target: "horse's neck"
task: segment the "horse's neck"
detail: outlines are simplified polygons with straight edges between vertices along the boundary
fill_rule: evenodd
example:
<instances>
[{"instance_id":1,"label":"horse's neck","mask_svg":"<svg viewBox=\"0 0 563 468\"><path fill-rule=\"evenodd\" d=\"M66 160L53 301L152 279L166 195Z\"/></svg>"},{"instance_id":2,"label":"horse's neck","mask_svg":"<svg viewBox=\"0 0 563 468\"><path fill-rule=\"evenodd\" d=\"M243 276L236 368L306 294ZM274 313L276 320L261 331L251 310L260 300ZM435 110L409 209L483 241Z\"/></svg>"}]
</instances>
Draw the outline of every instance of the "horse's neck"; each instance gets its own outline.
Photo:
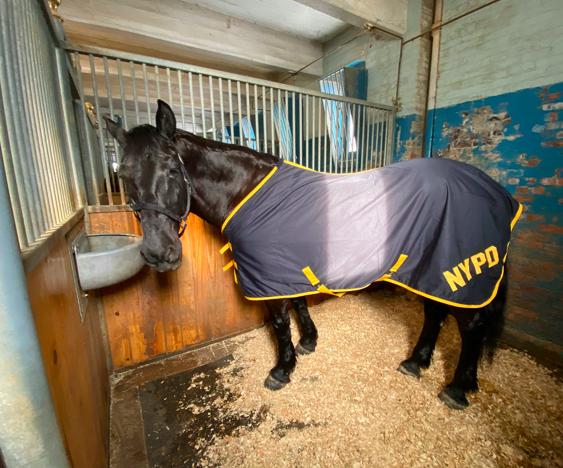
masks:
<instances>
[{"instance_id":1,"label":"horse's neck","mask_svg":"<svg viewBox=\"0 0 563 468\"><path fill-rule=\"evenodd\" d=\"M278 161L277 157L258 153L248 148L242 147L236 147L205 139L189 134L185 134L176 139L184 145L180 152L193 185L192 204L192 212L214 226L220 227L230 213L272 169Z\"/></svg>"}]
</instances>

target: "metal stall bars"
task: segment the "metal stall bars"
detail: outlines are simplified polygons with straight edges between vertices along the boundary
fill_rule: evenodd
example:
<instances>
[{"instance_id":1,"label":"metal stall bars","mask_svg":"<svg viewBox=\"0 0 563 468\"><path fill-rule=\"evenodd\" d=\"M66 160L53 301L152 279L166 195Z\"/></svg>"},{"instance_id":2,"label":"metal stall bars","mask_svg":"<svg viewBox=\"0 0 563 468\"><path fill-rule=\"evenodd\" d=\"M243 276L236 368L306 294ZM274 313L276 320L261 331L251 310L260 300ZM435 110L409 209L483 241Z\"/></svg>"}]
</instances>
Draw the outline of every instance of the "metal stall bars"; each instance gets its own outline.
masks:
<instances>
[{"instance_id":1,"label":"metal stall bars","mask_svg":"<svg viewBox=\"0 0 563 468\"><path fill-rule=\"evenodd\" d=\"M102 204L123 203L125 195L117 175L120 159L119 149L103 126L103 116L110 116L127 129L139 124L152 123L157 99L164 99L171 105L177 117L178 127L204 137L245 146L275 155L316 170L334 173L350 173L383 166L390 163L393 147L394 112L392 107L303 88L123 52L67 43L65 48L73 58L85 100L94 104L98 126L99 154L89 154L90 161L95 160L105 181L98 181L97 186L107 188L98 198Z\"/></svg>"},{"instance_id":2,"label":"metal stall bars","mask_svg":"<svg viewBox=\"0 0 563 468\"><path fill-rule=\"evenodd\" d=\"M3 105L3 121L0 127L0 146L20 248L25 254L36 249L51 233L71 219L85 202L80 151L76 126L72 127L73 99L71 94L74 70L68 61L66 54L58 45L56 25L48 22L40 1L35 0L0 0L1 9L0 22L1 39L0 44L0 92ZM75 96L79 91L75 85Z\"/></svg>"}]
</instances>

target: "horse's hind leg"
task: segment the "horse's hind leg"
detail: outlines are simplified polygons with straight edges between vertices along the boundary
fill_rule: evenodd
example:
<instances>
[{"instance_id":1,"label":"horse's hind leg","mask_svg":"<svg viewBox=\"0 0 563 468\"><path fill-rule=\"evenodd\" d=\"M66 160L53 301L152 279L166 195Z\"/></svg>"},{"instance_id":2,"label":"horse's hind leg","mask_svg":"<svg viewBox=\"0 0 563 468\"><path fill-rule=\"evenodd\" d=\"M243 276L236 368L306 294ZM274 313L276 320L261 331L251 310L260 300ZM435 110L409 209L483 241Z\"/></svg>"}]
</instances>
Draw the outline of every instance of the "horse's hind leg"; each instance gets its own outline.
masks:
<instances>
[{"instance_id":1,"label":"horse's hind leg","mask_svg":"<svg viewBox=\"0 0 563 468\"><path fill-rule=\"evenodd\" d=\"M296 348L297 354L309 354L315 351L317 343L318 333L316 328L309 314L307 303L305 297L301 297L297 298L290 299L293 308L298 315L299 320L301 327L302 336Z\"/></svg>"},{"instance_id":2,"label":"horse's hind leg","mask_svg":"<svg viewBox=\"0 0 563 468\"><path fill-rule=\"evenodd\" d=\"M482 309L462 309L456 308L452 312L457 322L462 341L461 351L457 367L452 382L446 386L438 396L446 405L452 409L462 410L469 405L468 401L465 395L467 391L474 391L478 389L477 376L477 365L482 351L485 333L485 316Z\"/></svg>"},{"instance_id":3,"label":"horse's hind leg","mask_svg":"<svg viewBox=\"0 0 563 468\"><path fill-rule=\"evenodd\" d=\"M478 387L477 370L479 360L482 355L491 363L493 355L504 326L504 308L506 301L508 277L505 265L505 273L501 281L498 293L491 303L484 307L476 309L460 308L452 308L451 313L456 318L462 341L462 347L457 367L452 382L439 394L439 398L449 407L453 409L464 409L469 404L465 395L467 391L476 391Z\"/></svg>"},{"instance_id":4,"label":"horse's hind leg","mask_svg":"<svg viewBox=\"0 0 563 468\"><path fill-rule=\"evenodd\" d=\"M294 370L296 363L296 359L295 350L291 340L290 321L287 299L266 300L266 303L278 344L278 360L276 365L271 371L264 384L269 390L278 390L284 387L290 380L289 374Z\"/></svg>"},{"instance_id":5,"label":"horse's hind leg","mask_svg":"<svg viewBox=\"0 0 563 468\"><path fill-rule=\"evenodd\" d=\"M420 378L420 368L427 368L430 364L438 336L449 310L449 306L430 299L425 299L424 306L424 312L425 316L423 328L418 341L412 353L411 357L401 363L398 369L402 373L415 378Z\"/></svg>"}]
</instances>

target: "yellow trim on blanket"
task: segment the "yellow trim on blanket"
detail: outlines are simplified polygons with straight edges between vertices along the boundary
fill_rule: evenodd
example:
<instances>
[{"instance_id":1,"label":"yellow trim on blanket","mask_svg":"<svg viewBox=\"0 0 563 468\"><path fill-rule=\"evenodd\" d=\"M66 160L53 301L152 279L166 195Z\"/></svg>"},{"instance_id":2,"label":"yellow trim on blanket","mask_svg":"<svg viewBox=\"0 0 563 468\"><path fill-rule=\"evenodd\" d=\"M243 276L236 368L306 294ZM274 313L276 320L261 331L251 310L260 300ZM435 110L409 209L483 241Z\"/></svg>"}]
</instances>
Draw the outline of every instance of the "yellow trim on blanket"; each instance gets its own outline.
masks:
<instances>
[{"instance_id":1,"label":"yellow trim on blanket","mask_svg":"<svg viewBox=\"0 0 563 468\"><path fill-rule=\"evenodd\" d=\"M277 166L270 171L270 172L243 200L236 206L226 219L223 224L221 228L222 233L227 224L237 211L257 192L277 170Z\"/></svg>"},{"instance_id":2,"label":"yellow trim on blanket","mask_svg":"<svg viewBox=\"0 0 563 468\"><path fill-rule=\"evenodd\" d=\"M228 264L223 267L223 271L227 271L229 269L234 266L234 260L231 260Z\"/></svg>"},{"instance_id":3,"label":"yellow trim on blanket","mask_svg":"<svg viewBox=\"0 0 563 468\"><path fill-rule=\"evenodd\" d=\"M356 172L344 173L334 173L319 171L309 168L293 162L284 160L283 163L287 164L306 170L317 173L329 175L340 175L338 176L347 175L354 175L362 173L369 172L379 169L379 168L366 169L366 170Z\"/></svg>"},{"instance_id":4,"label":"yellow trim on blanket","mask_svg":"<svg viewBox=\"0 0 563 468\"><path fill-rule=\"evenodd\" d=\"M230 243L228 241L220 250L220 254L223 255L228 249L232 250L232 247Z\"/></svg>"},{"instance_id":5,"label":"yellow trim on blanket","mask_svg":"<svg viewBox=\"0 0 563 468\"><path fill-rule=\"evenodd\" d=\"M512 221L511 226L511 232L515 224L519 218L521 214L523 209L523 205L519 204L519 208L517 212L517 213Z\"/></svg>"}]
</instances>

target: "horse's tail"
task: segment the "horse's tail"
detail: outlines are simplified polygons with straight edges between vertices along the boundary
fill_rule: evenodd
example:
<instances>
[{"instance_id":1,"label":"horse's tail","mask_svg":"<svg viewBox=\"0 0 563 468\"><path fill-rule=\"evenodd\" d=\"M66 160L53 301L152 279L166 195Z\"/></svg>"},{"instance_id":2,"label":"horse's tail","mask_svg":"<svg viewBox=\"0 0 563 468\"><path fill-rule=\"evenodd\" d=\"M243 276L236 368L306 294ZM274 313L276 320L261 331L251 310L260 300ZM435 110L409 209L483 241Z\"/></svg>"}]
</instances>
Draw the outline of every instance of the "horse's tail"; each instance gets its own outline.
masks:
<instances>
[{"instance_id":1,"label":"horse's tail","mask_svg":"<svg viewBox=\"0 0 563 468\"><path fill-rule=\"evenodd\" d=\"M496 296L484 309L486 321L483 352L482 356L488 363L492 362L498 343L499 338L502 333L504 326L504 310L507 296L508 282L508 271L507 266L505 263L503 277L500 283Z\"/></svg>"}]
</instances>

